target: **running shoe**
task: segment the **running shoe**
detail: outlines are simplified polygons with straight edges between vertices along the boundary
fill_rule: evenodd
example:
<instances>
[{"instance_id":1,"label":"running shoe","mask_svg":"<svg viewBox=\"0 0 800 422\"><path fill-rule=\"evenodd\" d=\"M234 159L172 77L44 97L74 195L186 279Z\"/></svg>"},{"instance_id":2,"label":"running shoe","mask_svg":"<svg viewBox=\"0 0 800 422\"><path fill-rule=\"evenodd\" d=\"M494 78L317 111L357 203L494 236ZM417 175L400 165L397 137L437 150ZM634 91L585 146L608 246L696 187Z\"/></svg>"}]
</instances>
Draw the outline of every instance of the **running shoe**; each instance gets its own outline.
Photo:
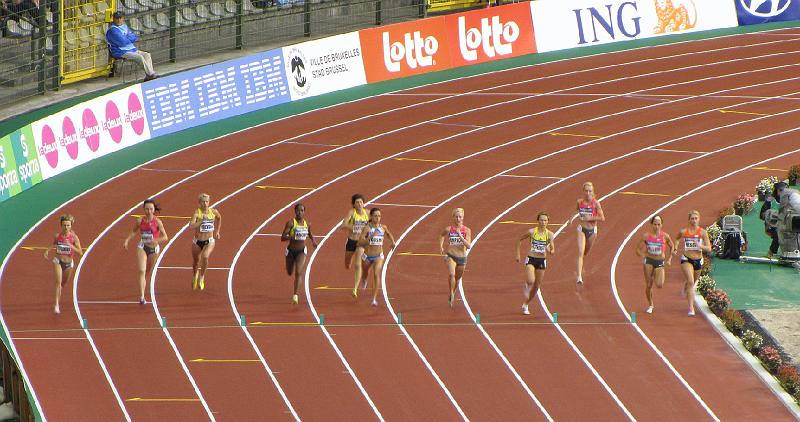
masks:
<instances>
[{"instance_id":1,"label":"running shoe","mask_svg":"<svg viewBox=\"0 0 800 422\"><path fill-rule=\"evenodd\" d=\"M141 305L145 305L146 304L146 300L144 298L140 298L139 302Z\"/></svg>"},{"instance_id":2,"label":"running shoe","mask_svg":"<svg viewBox=\"0 0 800 422\"><path fill-rule=\"evenodd\" d=\"M695 315L695 311L692 309L691 308L688 312L688 316L693 316Z\"/></svg>"},{"instance_id":3,"label":"running shoe","mask_svg":"<svg viewBox=\"0 0 800 422\"><path fill-rule=\"evenodd\" d=\"M54 308L55 315L56 314L60 314L60 309L59 304L56 304Z\"/></svg>"},{"instance_id":4,"label":"running shoe","mask_svg":"<svg viewBox=\"0 0 800 422\"><path fill-rule=\"evenodd\" d=\"M199 288L200 290L204 290L204 277L200 277L198 281Z\"/></svg>"},{"instance_id":5,"label":"running shoe","mask_svg":"<svg viewBox=\"0 0 800 422\"><path fill-rule=\"evenodd\" d=\"M351 293L352 297L354 298L358 298L358 295L357 288L354 288Z\"/></svg>"},{"instance_id":6,"label":"running shoe","mask_svg":"<svg viewBox=\"0 0 800 422\"><path fill-rule=\"evenodd\" d=\"M651 314L653 313L654 307L652 306L648 306L647 310L646 308L646 313Z\"/></svg>"},{"instance_id":7,"label":"running shoe","mask_svg":"<svg viewBox=\"0 0 800 422\"><path fill-rule=\"evenodd\" d=\"M297 294L296 294L292 296L292 304L298 304L299 302L299 298Z\"/></svg>"},{"instance_id":8,"label":"running shoe","mask_svg":"<svg viewBox=\"0 0 800 422\"><path fill-rule=\"evenodd\" d=\"M577 277L576 284L583 284L583 282L582 277L578 276L580 277Z\"/></svg>"},{"instance_id":9,"label":"running shoe","mask_svg":"<svg viewBox=\"0 0 800 422\"><path fill-rule=\"evenodd\" d=\"M197 274L194 275L192 286L193 290L199 289L198 288L198 278Z\"/></svg>"},{"instance_id":10,"label":"running shoe","mask_svg":"<svg viewBox=\"0 0 800 422\"><path fill-rule=\"evenodd\" d=\"M530 312L527 304L523 304L522 307L522 313L525 315L530 315Z\"/></svg>"},{"instance_id":11,"label":"running shoe","mask_svg":"<svg viewBox=\"0 0 800 422\"><path fill-rule=\"evenodd\" d=\"M372 306L377 307L378 305L377 300L375 299L373 299L371 303Z\"/></svg>"}]
</instances>

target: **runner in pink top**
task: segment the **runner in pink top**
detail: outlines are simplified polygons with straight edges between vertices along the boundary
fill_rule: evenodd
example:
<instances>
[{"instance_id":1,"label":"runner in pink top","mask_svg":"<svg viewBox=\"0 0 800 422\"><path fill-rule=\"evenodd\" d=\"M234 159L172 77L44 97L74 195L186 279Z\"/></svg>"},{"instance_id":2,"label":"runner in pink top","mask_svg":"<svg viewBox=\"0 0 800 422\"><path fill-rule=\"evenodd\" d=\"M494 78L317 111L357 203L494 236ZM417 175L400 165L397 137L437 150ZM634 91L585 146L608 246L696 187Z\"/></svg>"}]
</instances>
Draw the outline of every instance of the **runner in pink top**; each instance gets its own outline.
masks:
<instances>
[{"instance_id":1,"label":"runner in pink top","mask_svg":"<svg viewBox=\"0 0 800 422\"><path fill-rule=\"evenodd\" d=\"M659 214L650 219L651 226L650 230L643 234L637 246L636 252L638 256L644 258L643 266L645 285L645 292L648 303L647 313L652 313L654 308L652 288L654 284L659 288L663 287L665 276L665 264L670 265L672 256L676 249L673 241L669 235L662 231L662 218Z\"/></svg>"},{"instance_id":2,"label":"runner in pink top","mask_svg":"<svg viewBox=\"0 0 800 422\"><path fill-rule=\"evenodd\" d=\"M448 301L450 306L454 307L455 294L463 275L467 261L468 248L471 248L471 230L463 224L464 216L464 208L457 208L452 211L453 224L444 228L439 237L440 251L445 257L445 261L448 267L449 289L449 297ZM445 239L448 243L445 247Z\"/></svg>"},{"instance_id":3,"label":"runner in pink top","mask_svg":"<svg viewBox=\"0 0 800 422\"><path fill-rule=\"evenodd\" d=\"M144 215L134 223L132 230L125 239L123 245L127 251L129 240L139 234L140 238L137 251L138 275L140 290L140 304L146 304L145 297L146 278L151 273L160 252L160 244L167 241L168 237L161 221L155 214L160 209L153 200L148 199L143 202Z\"/></svg>"},{"instance_id":4,"label":"runner in pink top","mask_svg":"<svg viewBox=\"0 0 800 422\"><path fill-rule=\"evenodd\" d=\"M55 256L52 260L55 275L56 285L54 313L60 314L60 299L63 286L65 286L73 272L74 265L73 256L76 254L80 256L83 252L78 236L72 230L72 226L74 222L73 216L67 214L60 216L61 231L56 235L52 246L45 249L44 256L49 262L49 251L55 248Z\"/></svg>"},{"instance_id":5,"label":"runner in pink top","mask_svg":"<svg viewBox=\"0 0 800 422\"><path fill-rule=\"evenodd\" d=\"M583 185L583 196L577 200L578 221L577 228L577 243L578 249L577 260L577 284L583 284L582 278L584 258L590 251L597 238L597 222L605 220L604 214L599 202L595 198L594 188L592 182L585 182Z\"/></svg>"}]
</instances>

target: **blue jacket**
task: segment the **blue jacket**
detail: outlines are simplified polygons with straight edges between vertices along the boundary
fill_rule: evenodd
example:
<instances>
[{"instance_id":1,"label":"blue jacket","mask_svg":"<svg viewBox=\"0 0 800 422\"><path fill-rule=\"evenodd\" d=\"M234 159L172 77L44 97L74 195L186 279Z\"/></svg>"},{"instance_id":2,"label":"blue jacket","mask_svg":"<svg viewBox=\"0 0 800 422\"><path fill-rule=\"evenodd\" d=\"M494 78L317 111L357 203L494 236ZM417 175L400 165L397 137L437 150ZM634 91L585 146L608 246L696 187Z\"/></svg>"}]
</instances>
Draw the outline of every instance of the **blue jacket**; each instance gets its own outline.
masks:
<instances>
[{"instance_id":1,"label":"blue jacket","mask_svg":"<svg viewBox=\"0 0 800 422\"><path fill-rule=\"evenodd\" d=\"M117 58L121 57L123 54L131 52L136 52L137 50L133 43L137 41L139 37L131 30L125 24L117 26L112 24L106 32L106 38L112 57Z\"/></svg>"}]
</instances>

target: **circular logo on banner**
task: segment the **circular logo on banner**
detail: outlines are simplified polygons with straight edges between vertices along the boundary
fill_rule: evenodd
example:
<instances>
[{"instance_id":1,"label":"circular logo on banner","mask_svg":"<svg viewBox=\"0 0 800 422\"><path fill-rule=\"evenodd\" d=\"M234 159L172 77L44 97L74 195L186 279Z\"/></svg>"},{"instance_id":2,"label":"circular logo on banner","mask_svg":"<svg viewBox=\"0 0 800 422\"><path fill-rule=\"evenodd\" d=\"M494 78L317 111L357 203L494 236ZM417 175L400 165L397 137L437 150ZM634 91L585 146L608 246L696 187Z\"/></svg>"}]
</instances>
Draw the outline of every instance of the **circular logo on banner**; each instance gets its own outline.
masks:
<instances>
[{"instance_id":1,"label":"circular logo on banner","mask_svg":"<svg viewBox=\"0 0 800 422\"><path fill-rule=\"evenodd\" d=\"M137 135L141 135L144 131L145 122L142 104L138 96L132 92L128 98L128 109L131 128Z\"/></svg>"},{"instance_id":2,"label":"circular logo on banner","mask_svg":"<svg viewBox=\"0 0 800 422\"><path fill-rule=\"evenodd\" d=\"M64 117L62 124L63 143L70 158L76 159L78 155L78 149L79 145L77 133L74 125L72 121L69 117Z\"/></svg>"},{"instance_id":3,"label":"circular logo on banner","mask_svg":"<svg viewBox=\"0 0 800 422\"><path fill-rule=\"evenodd\" d=\"M41 140L41 150L51 168L55 169L58 164L58 148L53 130L51 129L49 125L45 125L42 129Z\"/></svg>"},{"instance_id":4,"label":"circular logo on banner","mask_svg":"<svg viewBox=\"0 0 800 422\"><path fill-rule=\"evenodd\" d=\"M82 137L84 138L87 145L92 152L98 151L100 138L98 123L96 117L92 111L88 108L83 111L82 120L83 126Z\"/></svg>"},{"instance_id":5,"label":"circular logo on banner","mask_svg":"<svg viewBox=\"0 0 800 422\"><path fill-rule=\"evenodd\" d=\"M774 17L779 15L786 11L791 4L792 0L738 0L744 9L752 15L764 18Z\"/></svg>"},{"instance_id":6,"label":"circular logo on banner","mask_svg":"<svg viewBox=\"0 0 800 422\"><path fill-rule=\"evenodd\" d=\"M105 124L112 139L115 143L120 143L122 139L123 128L118 107L116 105L113 101L108 101L106 105L106 114L105 116L106 120Z\"/></svg>"},{"instance_id":7,"label":"circular logo on banner","mask_svg":"<svg viewBox=\"0 0 800 422\"><path fill-rule=\"evenodd\" d=\"M292 77L294 91L300 96L305 96L308 94L310 87L310 81L308 77L308 71L306 67L308 63L302 52L298 48L293 48L288 55L288 61L286 65Z\"/></svg>"}]
</instances>

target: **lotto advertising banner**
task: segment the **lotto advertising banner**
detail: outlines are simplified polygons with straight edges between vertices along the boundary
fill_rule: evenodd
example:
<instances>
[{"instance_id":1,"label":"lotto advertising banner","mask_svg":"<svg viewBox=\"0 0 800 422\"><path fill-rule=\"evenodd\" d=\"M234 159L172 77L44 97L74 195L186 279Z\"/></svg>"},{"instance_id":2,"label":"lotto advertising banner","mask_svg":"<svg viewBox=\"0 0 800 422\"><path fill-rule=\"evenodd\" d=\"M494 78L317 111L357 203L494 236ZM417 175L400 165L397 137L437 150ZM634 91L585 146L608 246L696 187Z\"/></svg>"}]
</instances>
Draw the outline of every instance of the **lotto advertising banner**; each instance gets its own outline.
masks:
<instances>
[{"instance_id":1,"label":"lotto advertising banner","mask_svg":"<svg viewBox=\"0 0 800 422\"><path fill-rule=\"evenodd\" d=\"M442 70L454 67L528 54L536 52L532 23L528 6L522 3L426 19L360 31L367 77L370 83L391 79Z\"/></svg>"},{"instance_id":2,"label":"lotto advertising banner","mask_svg":"<svg viewBox=\"0 0 800 422\"><path fill-rule=\"evenodd\" d=\"M142 84L145 106L151 134L155 137L190 128L195 126L265 108L290 101L289 91L283 68L283 59L280 48L245 57L231 60L156 79Z\"/></svg>"},{"instance_id":3,"label":"lotto advertising banner","mask_svg":"<svg viewBox=\"0 0 800 422\"><path fill-rule=\"evenodd\" d=\"M537 0L529 3L536 35L536 44L539 52L560 50L658 36L738 26L734 0Z\"/></svg>"},{"instance_id":4,"label":"lotto advertising banner","mask_svg":"<svg viewBox=\"0 0 800 422\"><path fill-rule=\"evenodd\" d=\"M533 27L528 5L523 3L509 5L446 16L445 21L449 43L451 59L454 67L535 53L536 49Z\"/></svg>"},{"instance_id":5,"label":"lotto advertising banner","mask_svg":"<svg viewBox=\"0 0 800 422\"><path fill-rule=\"evenodd\" d=\"M31 125L42 176L46 179L94 159L149 139L150 133L143 105L142 93L139 84L88 101L59 112L36 122Z\"/></svg>"},{"instance_id":6,"label":"lotto advertising banner","mask_svg":"<svg viewBox=\"0 0 800 422\"><path fill-rule=\"evenodd\" d=\"M366 78L362 54L361 44L358 31L288 46L282 48L286 76L290 89L291 100L297 100L366 84Z\"/></svg>"},{"instance_id":7,"label":"lotto advertising banner","mask_svg":"<svg viewBox=\"0 0 800 422\"><path fill-rule=\"evenodd\" d=\"M0 138L0 202L5 200L29 188L42 181L42 177L31 126L28 125L10 134Z\"/></svg>"},{"instance_id":8,"label":"lotto advertising banner","mask_svg":"<svg viewBox=\"0 0 800 422\"><path fill-rule=\"evenodd\" d=\"M800 20L800 0L733 0L736 6L739 24L742 25L750 25L778 21Z\"/></svg>"}]
</instances>

